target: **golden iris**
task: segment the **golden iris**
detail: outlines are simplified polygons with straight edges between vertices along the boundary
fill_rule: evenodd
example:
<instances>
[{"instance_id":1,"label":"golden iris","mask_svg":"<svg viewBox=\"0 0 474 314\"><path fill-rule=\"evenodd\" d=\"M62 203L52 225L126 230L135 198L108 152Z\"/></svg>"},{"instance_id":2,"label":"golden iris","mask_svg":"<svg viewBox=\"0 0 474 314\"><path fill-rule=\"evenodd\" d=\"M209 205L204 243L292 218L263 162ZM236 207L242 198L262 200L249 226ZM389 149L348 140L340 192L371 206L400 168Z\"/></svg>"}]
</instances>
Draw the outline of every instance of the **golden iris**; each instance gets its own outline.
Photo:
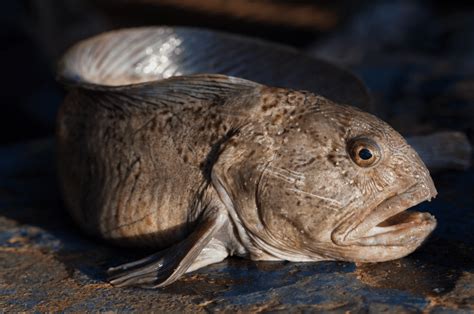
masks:
<instances>
[{"instance_id":1,"label":"golden iris","mask_svg":"<svg viewBox=\"0 0 474 314\"><path fill-rule=\"evenodd\" d=\"M363 167L369 167L374 165L380 160L381 156L381 152L380 148L373 140L366 138L362 137L358 137L348 142L347 150L351 158L358 166Z\"/></svg>"}]
</instances>

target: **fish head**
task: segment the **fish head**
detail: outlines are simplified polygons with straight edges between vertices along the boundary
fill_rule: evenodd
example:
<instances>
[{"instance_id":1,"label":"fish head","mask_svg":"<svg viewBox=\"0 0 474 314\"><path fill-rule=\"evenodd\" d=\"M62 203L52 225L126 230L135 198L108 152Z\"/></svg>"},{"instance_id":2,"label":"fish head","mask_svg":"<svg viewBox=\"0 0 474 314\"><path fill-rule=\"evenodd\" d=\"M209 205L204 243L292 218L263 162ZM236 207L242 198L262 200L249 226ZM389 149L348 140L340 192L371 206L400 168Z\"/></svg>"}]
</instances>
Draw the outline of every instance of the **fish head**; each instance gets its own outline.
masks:
<instances>
[{"instance_id":1,"label":"fish head","mask_svg":"<svg viewBox=\"0 0 474 314\"><path fill-rule=\"evenodd\" d=\"M255 137L254 141L266 147L267 154L253 154L233 173L234 179L229 189L240 222L248 231L249 237L258 248L267 253L266 259L273 257L294 261L317 260L339 260L359 262L377 262L400 258L412 252L423 243L436 226L436 219L428 213L414 212L407 209L436 196L437 192L428 170L414 149L408 145L403 137L386 123L374 116L349 106L339 105L318 96L312 98L306 95L304 100L311 105L299 106L294 110L277 124L273 119L265 118L257 124L264 129L260 133L267 141Z\"/></svg>"}]
</instances>

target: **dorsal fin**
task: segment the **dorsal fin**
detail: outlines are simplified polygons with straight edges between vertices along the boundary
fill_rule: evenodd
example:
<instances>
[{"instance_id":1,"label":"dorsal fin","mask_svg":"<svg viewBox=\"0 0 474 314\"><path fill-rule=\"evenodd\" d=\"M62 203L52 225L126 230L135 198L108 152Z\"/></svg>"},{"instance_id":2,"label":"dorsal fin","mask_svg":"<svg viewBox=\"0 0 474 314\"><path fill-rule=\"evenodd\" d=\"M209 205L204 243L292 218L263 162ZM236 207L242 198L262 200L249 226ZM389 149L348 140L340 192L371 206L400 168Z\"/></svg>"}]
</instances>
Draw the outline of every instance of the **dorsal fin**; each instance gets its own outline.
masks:
<instances>
[{"instance_id":1,"label":"dorsal fin","mask_svg":"<svg viewBox=\"0 0 474 314\"><path fill-rule=\"evenodd\" d=\"M193 101L209 103L217 101L221 103L232 97L244 94L248 94L262 85L253 82L238 78L214 74L196 74L198 75L180 76L152 82L122 86L107 86L85 83L78 86L97 101L98 104L111 105L116 107L115 103L121 103L133 105L135 107L143 103L150 105L165 106L184 104Z\"/></svg>"}]
</instances>

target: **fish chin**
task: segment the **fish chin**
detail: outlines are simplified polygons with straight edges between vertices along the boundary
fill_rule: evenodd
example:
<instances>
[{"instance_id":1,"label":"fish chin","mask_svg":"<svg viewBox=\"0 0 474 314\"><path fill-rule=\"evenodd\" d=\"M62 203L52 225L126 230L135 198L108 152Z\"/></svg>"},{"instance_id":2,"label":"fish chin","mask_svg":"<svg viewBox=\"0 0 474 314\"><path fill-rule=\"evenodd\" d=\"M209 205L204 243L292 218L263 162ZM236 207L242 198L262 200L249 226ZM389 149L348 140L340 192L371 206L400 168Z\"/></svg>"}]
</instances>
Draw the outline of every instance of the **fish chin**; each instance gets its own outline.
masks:
<instances>
[{"instance_id":1,"label":"fish chin","mask_svg":"<svg viewBox=\"0 0 474 314\"><path fill-rule=\"evenodd\" d=\"M424 212L418 212L407 209L427 200L431 200L436 194L436 190L426 188L426 185L414 185L402 193L390 196L369 212L360 223L353 225L342 232L340 230L332 235L333 242L344 250L343 247L347 248L347 255L345 259L357 262L374 262L385 261L400 258L412 252L423 243L435 228L437 223L435 217L428 213Z\"/></svg>"}]
</instances>

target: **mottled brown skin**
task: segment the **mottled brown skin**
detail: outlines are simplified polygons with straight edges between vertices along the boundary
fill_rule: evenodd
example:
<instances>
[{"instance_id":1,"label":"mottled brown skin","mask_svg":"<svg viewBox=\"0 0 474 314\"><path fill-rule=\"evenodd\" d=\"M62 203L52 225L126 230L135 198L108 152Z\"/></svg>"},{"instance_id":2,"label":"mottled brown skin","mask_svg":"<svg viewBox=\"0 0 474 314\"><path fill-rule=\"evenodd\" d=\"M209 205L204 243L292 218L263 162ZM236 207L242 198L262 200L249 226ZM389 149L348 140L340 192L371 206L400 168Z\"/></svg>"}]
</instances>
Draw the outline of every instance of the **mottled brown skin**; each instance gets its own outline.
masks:
<instances>
[{"instance_id":1,"label":"mottled brown skin","mask_svg":"<svg viewBox=\"0 0 474 314\"><path fill-rule=\"evenodd\" d=\"M178 104L167 99L165 103L152 103L142 99L142 93L153 89L153 84L120 89L110 97L114 99L110 103L100 102L105 93L101 91L74 91L68 95L60 111L58 130L60 171L67 203L74 217L87 232L126 245L146 245L163 248L182 239L192 230L193 224L205 208L211 206L216 195L209 187L210 170L213 162L211 151L227 138L238 126L244 124L248 117L248 112L234 119L225 113L234 109L224 105L229 99L220 99L221 95L215 92L206 95L209 101L189 96L184 103ZM249 92L248 97L255 97L254 87L246 87ZM227 78L217 77L216 83L226 84ZM235 106L249 105L235 100ZM186 92L194 93L190 87L186 86ZM235 96L242 96L240 89Z\"/></svg>"},{"instance_id":2,"label":"mottled brown skin","mask_svg":"<svg viewBox=\"0 0 474 314\"><path fill-rule=\"evenodd\" d=\"M149 246L161 251L142 260L110 269L111 281L116 286L132 285L159 287L171 283L184 273L222 260L229 255L237 255L256 260L278 260L301 261L338 260L361 262L378 262L403 257L416 249L436 227L436 220L430 214L404 211L410 207L436 196L436 190L425 166L416 153L396 131L376 117L349 106L340 105L309 92L269 87L245 80L221 75L192 75L127 86L100 85L93 72L84 72L73 86L60 111L58 125L59 172L66 205L79 225L88 233L127 246ZM360 158L359 148L369 148L373 158L367 161Z\"/></svg>"}]
</instances>

